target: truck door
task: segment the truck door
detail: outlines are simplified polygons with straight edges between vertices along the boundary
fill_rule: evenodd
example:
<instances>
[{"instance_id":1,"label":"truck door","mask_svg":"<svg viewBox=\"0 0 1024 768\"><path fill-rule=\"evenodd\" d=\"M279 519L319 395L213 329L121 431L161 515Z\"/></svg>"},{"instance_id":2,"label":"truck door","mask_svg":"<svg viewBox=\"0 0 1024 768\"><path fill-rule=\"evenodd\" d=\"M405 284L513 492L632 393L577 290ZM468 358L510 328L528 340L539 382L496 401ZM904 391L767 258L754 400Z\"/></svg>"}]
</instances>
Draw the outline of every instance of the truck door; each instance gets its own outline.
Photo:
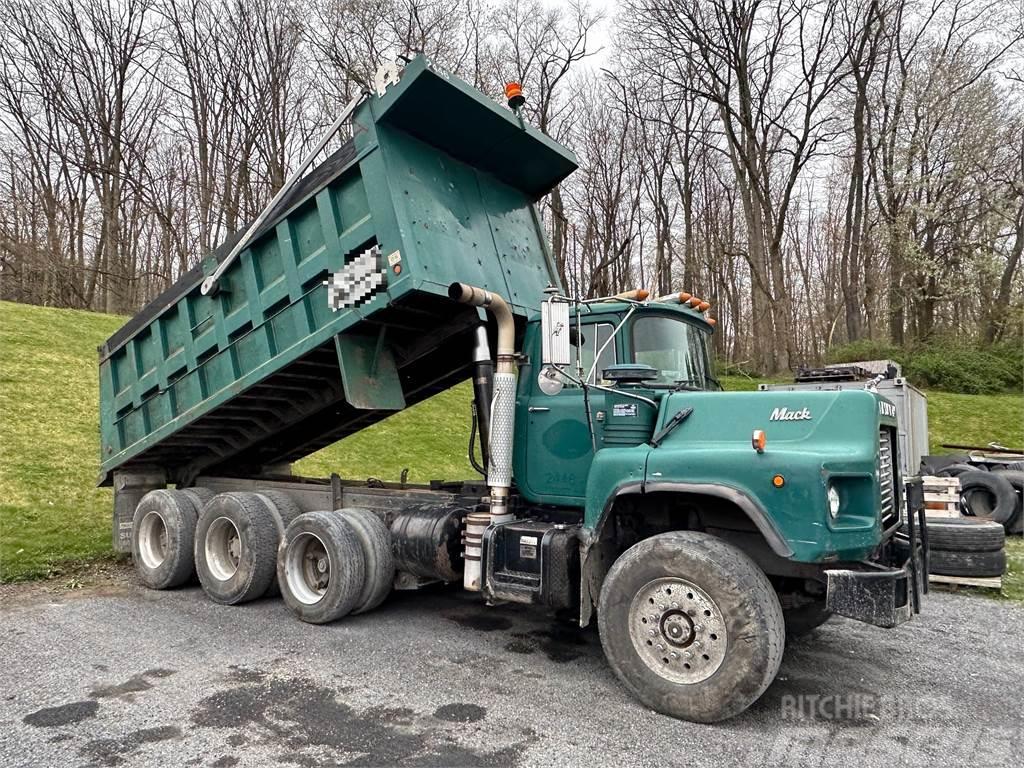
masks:
<instances>
[{"instance_id":1,"label":"truck door","mask_svg":"<svg viewBox=\"0 0 1024 768\"><path fill-rule=\"evenodd\" d=\"M568 380L560 394L549 396L541 392L536 381L539 368L534 366L526 410L528 425L526 448L525 477L519 477L517 481L523 494L535 502L582 505L585 495L587 477L594 454L586 413L582 388ZM593 364L596 354L611 336L615 326L615 319L588 317L582 326L580 350L585 375ZM589 396L591 416L598 449L601 445L605 397L601 391L590 390ZM605 347L591 381L600 381L602 370L618 361L617 339Z\"/></svg>"}]
</instances>

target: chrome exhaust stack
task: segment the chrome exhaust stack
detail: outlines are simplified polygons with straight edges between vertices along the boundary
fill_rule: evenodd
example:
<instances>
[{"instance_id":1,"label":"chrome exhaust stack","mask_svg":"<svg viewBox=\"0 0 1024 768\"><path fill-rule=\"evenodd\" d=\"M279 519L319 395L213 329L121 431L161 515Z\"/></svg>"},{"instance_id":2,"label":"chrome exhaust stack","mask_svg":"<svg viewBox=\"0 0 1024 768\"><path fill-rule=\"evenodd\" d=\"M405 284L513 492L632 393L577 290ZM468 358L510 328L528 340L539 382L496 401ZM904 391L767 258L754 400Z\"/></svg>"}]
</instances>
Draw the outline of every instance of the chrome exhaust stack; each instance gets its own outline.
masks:
<instances>
[{"instance_id":1,"label":"chrome exhaust stack","mask_svg":"<svg viewBox=\"0 0 1024 768\"><path fill-rule=\"evenodd\" d=\"M481 288L460 283L454 283L449 286L449 297L461 303L484 308L494 316L498 326L497 347L497 363L493 379L493 393L489 410L489 421L487 482L489 490L489 513L475 512L467 515L466 522L464 589L478 592L481 588L482 537L489 524L512 521L513 517L508 507L512 476L512 458L514 431L514 414L517 371L515 357L515 328L512 313L506 301L499 295Z\"/></svg>"}]
</instances>

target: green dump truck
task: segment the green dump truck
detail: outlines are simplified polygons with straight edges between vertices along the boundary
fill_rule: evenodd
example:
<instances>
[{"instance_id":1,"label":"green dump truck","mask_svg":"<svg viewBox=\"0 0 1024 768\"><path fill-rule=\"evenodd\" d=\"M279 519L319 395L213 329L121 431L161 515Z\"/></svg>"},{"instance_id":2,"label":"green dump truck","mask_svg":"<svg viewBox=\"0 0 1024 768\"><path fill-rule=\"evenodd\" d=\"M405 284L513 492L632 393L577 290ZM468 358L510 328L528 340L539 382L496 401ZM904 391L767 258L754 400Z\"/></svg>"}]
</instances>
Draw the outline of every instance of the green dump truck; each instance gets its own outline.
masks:
<instances>
[{"instance_id":1,"label":"green dump truck","mask_svg":"<svg viewBox=\"0 0 1024 768\"><path fill-rule=\"evenodd\" d=\"M451 581L480 594L482 606L518 602L585 626L596 619L609 664L638 699L658 711L694 721L713 722L741 712L763 693L777 673L787 637L816 627L835 613L889 628L919 610L923 529L919 486L903 483L898 470L895 409L874 391L723 393L714 378L707 304L684 293L652 300L642 291L583 301L564 295L534 204L576 168L573 154L466 84L418 56L403 68L383 67L372 92L351 105L352 139L281 194L248 231L233 238L141 311L100 348L101 485L114 486L113 536L116 549L131 552L141 582L155 590L177 587L197 577L211 600L234 606L278 591L295 616L314 625L371 610L393 590ZM445 417L473 419L481 479L427 484L293 476L290 463L468 378L473 381L473 410Z\"/></svg>"}]
</instances>

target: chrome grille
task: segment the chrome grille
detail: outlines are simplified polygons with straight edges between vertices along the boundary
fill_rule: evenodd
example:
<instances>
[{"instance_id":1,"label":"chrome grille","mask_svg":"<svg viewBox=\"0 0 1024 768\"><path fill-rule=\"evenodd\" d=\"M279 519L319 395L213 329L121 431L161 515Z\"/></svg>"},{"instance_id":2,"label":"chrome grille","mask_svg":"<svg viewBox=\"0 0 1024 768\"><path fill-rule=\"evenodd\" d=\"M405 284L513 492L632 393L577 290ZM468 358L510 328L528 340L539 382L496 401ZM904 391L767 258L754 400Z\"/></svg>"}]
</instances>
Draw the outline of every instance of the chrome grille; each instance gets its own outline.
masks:
<instances>
[{"instance_id":1,"label":"chrome grille","mask_svg":"<svg viewBox=\"0 0 1024 768\"><path fill-rule=\"evenodd\" d=\"M896 464L894 430L883 426L879 431L879 460L878 473L880 488L880 516L883 522L887 522L898 514L897 502L899 498L895 468Z\"/></svg>"}]
</instances>

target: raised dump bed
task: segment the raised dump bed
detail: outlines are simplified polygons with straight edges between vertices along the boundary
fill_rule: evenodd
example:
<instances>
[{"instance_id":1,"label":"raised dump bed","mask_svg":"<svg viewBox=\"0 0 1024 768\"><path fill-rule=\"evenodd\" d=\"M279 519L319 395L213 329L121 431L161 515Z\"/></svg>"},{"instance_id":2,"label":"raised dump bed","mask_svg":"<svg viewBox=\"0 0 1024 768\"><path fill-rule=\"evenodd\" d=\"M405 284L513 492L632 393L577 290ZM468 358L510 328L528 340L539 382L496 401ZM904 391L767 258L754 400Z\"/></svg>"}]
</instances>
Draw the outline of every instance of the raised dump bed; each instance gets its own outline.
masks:
<instances>
[{"instance_id":1,"label":"raised dump bed","mask_svg":"<svg viewBox=\"0 0 1024 768\"><path fill-rule=\"evenodd\" d=\"M545 286L558 283L532 204L577 167L571 152L519 121L513 113L419 57L403 69L399 82L363 102L353 116L353 138L303 179L278 205L247 246L222 274L216 293L202 295L201 283L231 251L230 240L135 316L100 348L101 484L110 484L113 471L164 471L168 482L188 484L201 472L245 475L293 461L450 386L469 376L473 334L483 315L448 298L448 286L458 280L504 295L520 324L541 299Z\"/></svg>"}]
</instances>

